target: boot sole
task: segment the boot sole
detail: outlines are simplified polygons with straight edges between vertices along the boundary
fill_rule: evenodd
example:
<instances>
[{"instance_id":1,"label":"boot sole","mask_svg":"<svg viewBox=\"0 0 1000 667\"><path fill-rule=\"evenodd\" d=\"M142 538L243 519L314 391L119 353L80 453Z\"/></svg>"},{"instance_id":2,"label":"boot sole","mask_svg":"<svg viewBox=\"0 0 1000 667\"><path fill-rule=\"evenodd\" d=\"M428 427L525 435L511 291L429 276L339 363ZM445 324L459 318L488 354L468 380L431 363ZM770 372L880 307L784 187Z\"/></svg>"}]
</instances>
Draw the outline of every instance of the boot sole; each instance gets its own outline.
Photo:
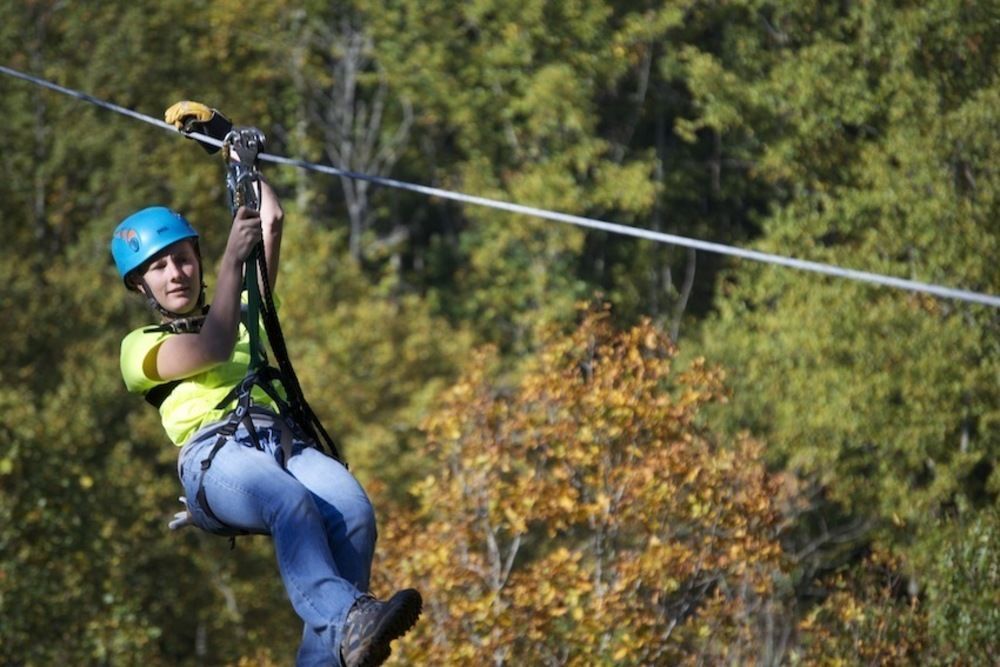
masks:
<instances>
[{"instance_id":1,"label":"boot sole","mask_svg":"<svg viewBox=\"0 0 1000 667\"><path fill-rule=\"evenodd\" d=\"M386 609L379 620L366 648L357 664L360 667L376 667L388 659L391 653L390 642L404 634L413 627L422 612L422 599L418 591L411 589L405 589L394 594L386 603Z\"/></svg>"}]
</instances>

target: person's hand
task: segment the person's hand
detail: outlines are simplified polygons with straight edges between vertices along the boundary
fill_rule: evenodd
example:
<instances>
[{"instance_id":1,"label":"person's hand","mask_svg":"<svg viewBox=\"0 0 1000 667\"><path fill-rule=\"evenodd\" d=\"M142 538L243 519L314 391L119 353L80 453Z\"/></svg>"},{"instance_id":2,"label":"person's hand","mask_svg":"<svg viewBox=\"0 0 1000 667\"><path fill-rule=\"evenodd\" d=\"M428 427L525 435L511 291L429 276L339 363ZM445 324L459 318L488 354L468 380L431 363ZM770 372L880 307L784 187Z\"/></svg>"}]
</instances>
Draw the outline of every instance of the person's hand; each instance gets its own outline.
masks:
<instances>
[{"instance_id":1,"label":"person's hand","mask_svg":"<svg viewBox=\"0 0 1000 667\"><path fill-rule=\"evenodd\" d=\"M176 513L173 520L167 525L172 532L194 524L194 520L188 508L185 497L181 496L179 500L184 506L184 510Z\"/></svg>"},{"instance_id":2,"label":"person's hand","mask_svg":"<svg viewBox=\"0 0 1000 667\"><path fill-rule=\"evenodd\" d=\"M250 255L255 246L262 241L262 234L261 219L258 212L240 206L235 215L226 248L226 254L239 262L244 262Z\"/></svg>"}]
</instances>

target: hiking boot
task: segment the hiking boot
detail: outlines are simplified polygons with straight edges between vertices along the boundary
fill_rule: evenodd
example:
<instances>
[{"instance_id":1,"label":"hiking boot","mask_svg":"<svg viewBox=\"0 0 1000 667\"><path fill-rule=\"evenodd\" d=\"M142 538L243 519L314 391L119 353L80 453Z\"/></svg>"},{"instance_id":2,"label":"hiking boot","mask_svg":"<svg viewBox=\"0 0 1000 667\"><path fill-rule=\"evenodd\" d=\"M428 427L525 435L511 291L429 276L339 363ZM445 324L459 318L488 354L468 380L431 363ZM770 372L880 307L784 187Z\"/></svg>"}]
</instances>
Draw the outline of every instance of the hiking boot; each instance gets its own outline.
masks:
<instances>
[{"instance_id":1,"label":"hiking boot","mask_svg":"<svg viewBox=\"0 0 1000 667\"><path fill-rule=\"evenodd\" d=\"M413 589L405 589L394 594L388 601L382 602L371 596L362 597L357 600L348 615L344 625L341 642L340 654L343 667L375 667L382 664L389 656L391 652L390 642L406 633L416 622L421 612L422 600L420 593Z\"/></svg>"}]
</instances>

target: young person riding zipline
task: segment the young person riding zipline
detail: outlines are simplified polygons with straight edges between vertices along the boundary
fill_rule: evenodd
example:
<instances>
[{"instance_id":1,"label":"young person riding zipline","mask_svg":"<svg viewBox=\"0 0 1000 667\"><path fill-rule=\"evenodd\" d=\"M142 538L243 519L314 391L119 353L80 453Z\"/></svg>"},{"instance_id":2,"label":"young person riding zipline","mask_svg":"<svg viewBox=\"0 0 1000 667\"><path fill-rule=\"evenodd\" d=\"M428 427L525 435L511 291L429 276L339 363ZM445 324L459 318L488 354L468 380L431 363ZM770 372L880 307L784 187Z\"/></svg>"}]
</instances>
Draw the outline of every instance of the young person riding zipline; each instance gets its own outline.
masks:
<instances>
[{"instance_id":1,"label":"young person riding zipline","mask_svg":"<svg viewBox=\"0 0 1000 667\"><path fill-rule=\"evenodd\" d=\"M170 525L173 529L190 523L219 535L258 533L272 536L281 577L293 607L305 624L295 665L379 666L390 655L390 642L412 628L423 606L417 590L402 590L383 602L367 593L376 537L374 512L365 491L340 461L322 452L309 434L279 409L283 395L261 382L257 387L244 383L253 355L253 337L240 315L247 310L244 289L244 264L262 244L269 292L276 284L284 215L273 189L259 179L259 213L244 207L237 209L218 271L211 309L205 307L205 283L197 233L183 216L165 207L144 208L117 225L110 247L118 272L128 289L143 294L160 317L160 325L133 330L121 343L121 369L128 391L141 394L158 407L165 430L179 450L178 469L187 510Z\"/></svg>"}]
</instances>

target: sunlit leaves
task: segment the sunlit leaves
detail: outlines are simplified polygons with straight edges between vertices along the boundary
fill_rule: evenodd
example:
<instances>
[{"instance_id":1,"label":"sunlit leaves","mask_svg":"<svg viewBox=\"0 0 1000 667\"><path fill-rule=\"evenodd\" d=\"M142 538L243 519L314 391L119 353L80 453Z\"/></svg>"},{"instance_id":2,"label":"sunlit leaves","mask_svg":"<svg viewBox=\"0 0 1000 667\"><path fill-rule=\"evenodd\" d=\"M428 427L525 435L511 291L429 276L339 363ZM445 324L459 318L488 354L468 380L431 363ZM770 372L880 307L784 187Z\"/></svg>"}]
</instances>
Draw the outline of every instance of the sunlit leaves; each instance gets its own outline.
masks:
<instances>
[{"instance_id":1,"label":"sunlit leaves","mask_svg":"<svg viewBox=\"0 0 1000 667\"><path fill-rule=\"evenodd\" d=\"M761 467L759 445L743 438L723 446L697 424L702 406L721 399L721 375L700 361L673 372L673 348L649 322L616 333L605 313L590 313L570 336L551 338L516 382L497 376L494 353L482 350L425 424L437 472L413 488L419 507L413 516L391 516L383 568L401 580L419 583L432 605L420 636L404 648L404 659L419 662L434 658L457 664L476 664L499 656L504 662L538 664L557 659L572 664L647 664L692 660L699 655L722 659L752 653L753 624L747 614L770 595L782 554L776 539L778 482Z\"/></svg>"}]
</instances>

